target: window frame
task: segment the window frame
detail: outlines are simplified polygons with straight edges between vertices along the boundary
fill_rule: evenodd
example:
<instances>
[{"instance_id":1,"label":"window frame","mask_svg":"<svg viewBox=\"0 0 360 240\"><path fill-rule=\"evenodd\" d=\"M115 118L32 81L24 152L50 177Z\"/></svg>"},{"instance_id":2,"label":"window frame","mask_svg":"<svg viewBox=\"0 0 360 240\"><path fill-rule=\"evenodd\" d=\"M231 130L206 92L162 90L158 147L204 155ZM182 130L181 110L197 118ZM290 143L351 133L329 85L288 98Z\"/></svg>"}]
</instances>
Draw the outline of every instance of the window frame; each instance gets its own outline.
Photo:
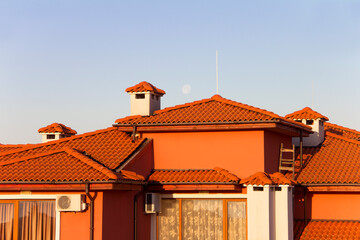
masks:
<instances>
[{"instance_id":1,"label":"window frame","mask_svg":"<svg viewBox=\"0 0 360 240\"><path fill-rule=\"evenodd\" d=\"M30 195L32 194L17 195L13 194L15 195L0 195L0 203L14 203L14 215L15 217L15 214L18 215L18 208L19 210L18 203L21 201L43 201L54 200L56 205L56 195ZM55 210L55 240L60 240L60 212ZM14 238L18 237L17 227L18 225L18 219L14 217L14 232Z\"/></svg>"},{"instance_id":2,"label":"window frame","mask_svg":"<svg viewBox=\"0 0 360 240\"><path fill-rule=\"evenodd\" d=\"M223 202L223 214L222 219L223 217L223 240L227 240L228 238L228 202L245 202L246 214L246 239L248 239L248 210L247 199L245 198L213 198L209 196L208 198L174 198L164 197L160 199L171 199L178 200L179 202L179 240L182 240L182 201L185 200L222 200ZM159 216L160 215L156 214L156 240L159 240L158 235L159 237L159 228L158 224L159 222Z\"/></svg>"}]
</instances>

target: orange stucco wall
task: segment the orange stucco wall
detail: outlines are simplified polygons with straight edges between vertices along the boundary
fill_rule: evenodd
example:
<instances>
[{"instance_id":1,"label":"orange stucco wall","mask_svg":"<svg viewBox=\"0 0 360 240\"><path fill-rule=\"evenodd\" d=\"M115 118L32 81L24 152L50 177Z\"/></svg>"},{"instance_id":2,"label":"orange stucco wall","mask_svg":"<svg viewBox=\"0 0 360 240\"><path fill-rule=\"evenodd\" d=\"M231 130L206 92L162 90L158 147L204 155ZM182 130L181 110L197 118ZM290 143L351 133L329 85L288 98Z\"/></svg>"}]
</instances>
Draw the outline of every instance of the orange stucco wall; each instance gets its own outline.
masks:
<instances>
[{"instance_id":1,"label":"orange stucco wall","mask_svg":"<svg viewBox=\"0 0 360 240\"><path fill-rule=\"evenodd\" d=\"M151 142L147 144L145 148L141 151L137 157L127 165L124 168L124 170L132 171L145 177L145 178L150 175L151 171L154 167L154 156L153 147L153 143L151 140Z\"/></svg>"},{"instance_id":2,"label":"orange stucco wall","mask_svg":"<svg viewBox=\"0 0 360 240\"><path fill-rule=\"evenodd\" d=\"M126 239L133 239L134 233L134 195L139 192L134 191L105 191L104 194L103 219L103 239L109 240ZM143 196L146 195L142 192L138 195L137 214L137 223L138 229L137 234L138 239L149 239L150 235L150 216L144 214L144 203Z\"/></svg>"},{"instance_id":3,"label":"orange stucco wall","mask_svg":"<svg viewBox=\"0 0 360 240\"><path fill-rule=\"evenodd\" d=\"M263 131L217 131L213 132L187 132L165 133L143 133L143 137L153 138L154 150L155 168L160 169L211 169L215 167L220 167L228 170L241 178L247 177L259 171L265 171L264 160L264 135Z\"/></svg>"},{"instance_id":4,"label":"orange stucco wall","mask_svg":"<svg viewBox=\"0 0 360 240\"><path fill-rule=\"evenodd\" d=\"M71 239L82 240L88 240L90 235L90 212L88 208L85 212L61 212L60 221L61 222L60 229L60 239L63 240ZM94 240L99 240L103 239L102 236L103 204L103 193L98 191L94 203ZM93 197L95 192L90 192ZM81 194L85 194L82 191Z\"/></svg>"},{"instance_id":5,"label":"orange stucco wall","mask_svg":"<svg viewBox=\"0 0 360 240\"><path fill-rule=\"evenodd\" d=\"M307 192L306 197L306 214L308 219L317 219L340 220L360 220L360 206L354 203L360 202L360 193L356 192L339 192L335 193L317 192ZM303 192L295 192L294 207L294 219L304 219L304 199Z\"/></svg>"},{"instance_id":6,"label":"orange stucco wall","mask_svg":"<svg viewBox=\"0 0 360 240\"><path fill-rule=\"evenodd\" d=\"M279 156L281 143L283 143L285 148L291 148L292 146L292 138L288 136L274 132L268 131L264 131L264 138L265 160L265 172L270 173L278 172L279 164Z\"/></svg>"},{"instance_id":7,"label":"orange stucco wall","mask_svg":"<svg viewBox=\"0 0 360 240\"><path fill-rule=\"evenodd\" d=\"M309 193L307 199L309 203L307 208L309 216L313 219L326 219L349 220L360 220L360 205L355 203L360 203L360 193Z\"/></svg>"}]
</instances>

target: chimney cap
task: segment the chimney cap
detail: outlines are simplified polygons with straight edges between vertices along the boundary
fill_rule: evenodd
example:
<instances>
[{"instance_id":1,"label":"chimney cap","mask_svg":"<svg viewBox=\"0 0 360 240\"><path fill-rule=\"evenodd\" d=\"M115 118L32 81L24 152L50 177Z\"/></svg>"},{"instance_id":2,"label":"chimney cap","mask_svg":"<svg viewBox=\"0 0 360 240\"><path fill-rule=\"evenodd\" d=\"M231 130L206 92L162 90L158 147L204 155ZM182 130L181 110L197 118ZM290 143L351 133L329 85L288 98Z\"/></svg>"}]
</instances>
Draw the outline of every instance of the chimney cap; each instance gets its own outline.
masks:
<instances>
[{"instance_id":1,"label":"chimney cap","mask_svg":"<svg viewBox=\"0 0 360 240\"><path fill-rule=\"evenodd\" d=\"M69 127L65 126L64 124L58 123L54 123L39 129L38 132L41 133L60 133L73 135L77 134L77 132Z\"/></svg>"},{"instance_id":2,"label":"chimney cap","mask_svg":"<svg viewBox=\"0 0 360 240\"><path fill-rule=\"evenodd\" d=\"M136 85L128 88L125 91L129 93L138 92L151 92L156 93L162 96L163 95L165 94L165 91L156 87L150 83L143 81Z\"/></svg>"},{"instance_id":3,"label":"chimney cap","mask_svg":"<svg viewBox=\"0 0 360 240\"><path fill-rule=\"evenodd\" d=\"M296 119L312 119L316 120L317 119L321 119L325 121L326 121L330 120L325 116L315 111L309 107L306 107L301 110L286 115L285 118Z\"/></svg>"}]
</instances>

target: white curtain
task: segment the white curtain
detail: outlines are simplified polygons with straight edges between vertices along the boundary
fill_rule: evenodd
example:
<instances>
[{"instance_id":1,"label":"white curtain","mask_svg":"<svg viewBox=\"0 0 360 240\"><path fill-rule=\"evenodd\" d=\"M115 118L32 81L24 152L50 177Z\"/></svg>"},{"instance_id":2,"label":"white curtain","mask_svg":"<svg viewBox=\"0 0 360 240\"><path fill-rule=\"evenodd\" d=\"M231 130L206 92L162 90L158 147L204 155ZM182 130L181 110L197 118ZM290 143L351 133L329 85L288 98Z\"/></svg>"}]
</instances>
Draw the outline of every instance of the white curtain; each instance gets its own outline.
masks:
<instances>
[{"instance_id":1,"label":"white curtain","mask_svg":"<svg viewBox=\"0 0 360 240\"><path fill-rule=\"evenodd\" d=\"M228 210L228 217L227 215L228 221L228 230L227 228L228 234L228 240L245 240L246 238L246 202L240 201L235 201L231 202L229 201L227 206Z\"/></svg>"},{"instance_id":2,"label":"white curtain","mask_svg":"<svg viewBox=\"0 0 360 240\"><path fill-rule=\"evenodd\" d=\"M19 204L19 240L55 240L55 201L20 201Z\"/></svg>"},{"instance_id":3,"label":"white curtain","mask_svg":"<svg viewBox=\"0 0 360 240\"><path fill-rule=\"evenodd\" d=\"M13 235L14 215L14 204L12 203L0 203L0 239L3 240L11 240L13 239Z\"/></svg>"},{"instance_id":4,"label":"white curtain","mask_svg":"<svg viewBox=\"0 0 360 240\"><path fill-rule=\"evenodd\" d=\"M174 199L164 199L161 203L161 212L158 216L158 240L179 240L179 201Z\"/></svg>"},{"instance_id":5,"label":"white curtain","mask_svg":"<svg viewBox=\"0 0 360 240\"><path fill-rule=\"evenodd\" d=\"M197 240L201 239L214 240L223 240L223 200L182 200L182 240Z\"/></svg>"}]
</instances>

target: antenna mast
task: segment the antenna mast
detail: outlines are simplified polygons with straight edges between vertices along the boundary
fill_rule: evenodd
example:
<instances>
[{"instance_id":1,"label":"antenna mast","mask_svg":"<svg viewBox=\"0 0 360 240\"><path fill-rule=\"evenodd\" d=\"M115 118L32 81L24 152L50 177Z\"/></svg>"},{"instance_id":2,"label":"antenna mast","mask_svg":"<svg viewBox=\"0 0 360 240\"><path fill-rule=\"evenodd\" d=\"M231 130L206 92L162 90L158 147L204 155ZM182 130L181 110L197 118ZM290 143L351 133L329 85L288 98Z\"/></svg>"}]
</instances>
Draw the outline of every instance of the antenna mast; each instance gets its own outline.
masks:
<instances>
[{"instance_id":1,"label":"antenna mast","mask_svg":"<svg viewBox=\"0 0 360 240\"><path fill-rule=\"evenodd\" d=\"M218 52L216 49L216 94L219 94L218 83Z\"/></svg>"}]
</instances>

